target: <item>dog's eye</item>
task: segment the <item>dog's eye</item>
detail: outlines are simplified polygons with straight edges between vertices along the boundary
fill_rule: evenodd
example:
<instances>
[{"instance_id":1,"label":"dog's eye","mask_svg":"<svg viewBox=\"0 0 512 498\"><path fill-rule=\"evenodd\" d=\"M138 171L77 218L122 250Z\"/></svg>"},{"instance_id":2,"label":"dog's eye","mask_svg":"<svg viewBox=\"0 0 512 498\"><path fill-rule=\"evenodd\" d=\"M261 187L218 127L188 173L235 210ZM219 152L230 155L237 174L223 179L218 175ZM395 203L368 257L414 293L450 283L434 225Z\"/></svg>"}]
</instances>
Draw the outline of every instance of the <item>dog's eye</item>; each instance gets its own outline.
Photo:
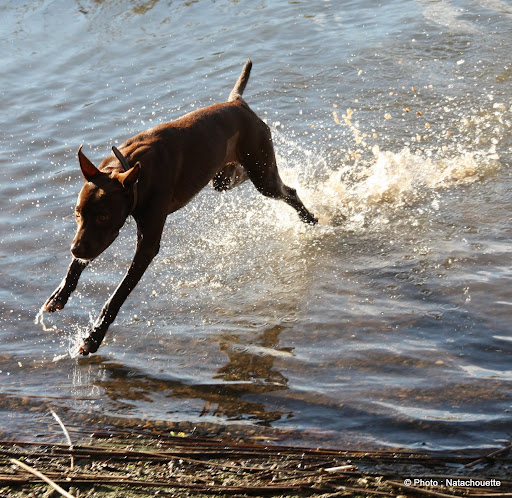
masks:
<instances>
[{"instance_id":1,"label":"dog's eye","mask_svg":"<svg viewBox=\"0 0 512 498\"><path fill-rule=\"evenodd\" d=\"M96 221L99 223L104 223L108 221L109 220L109 216L106 214L101 214L96 217Z\"/></svg>"},{"instance_id":2,"label":"dog's eye","mask_svg":"<svg viewBox=\"0 0 512 498\"><path fill-rule=\"evenodd\" d=\"M79 220L81 218L81 214L77 211L75 211L75 216L76 220Z\"/></svg>"}]
</instances>

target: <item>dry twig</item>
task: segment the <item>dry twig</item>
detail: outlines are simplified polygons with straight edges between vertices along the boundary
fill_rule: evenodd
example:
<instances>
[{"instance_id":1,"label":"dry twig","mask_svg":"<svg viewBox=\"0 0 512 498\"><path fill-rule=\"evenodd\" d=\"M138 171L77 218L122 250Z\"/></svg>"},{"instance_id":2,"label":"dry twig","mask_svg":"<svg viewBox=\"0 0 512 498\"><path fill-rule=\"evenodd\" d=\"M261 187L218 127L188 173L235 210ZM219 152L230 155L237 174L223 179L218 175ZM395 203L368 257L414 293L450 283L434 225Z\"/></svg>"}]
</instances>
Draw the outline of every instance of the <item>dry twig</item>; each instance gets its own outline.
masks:
<instances>
[{"instance_id":1,"label":"dry twig","mask_svg":"<svg viewBox=\"0 0 512 498\"><path fill-rule=\"evenodd\" d=\"M74 458L72 453L73 449L73 445L68 431L60 418L53 409L50 408L50 412L51 412L53 416L59 424L66 438L69 445L69 449L71 450L70 463L70 467L72 471L74 467Z\"/></svg>"},{"instance_id":2,"label":"dry twig","mask_svg":"<svg viewBox=\"0 0 512 498\"><path fill-rule=\"evenodd\" d=\"M10 462L20 467L30 473L43 480L63 496L67 498L76 498L66 491L52 480L45 475L35 469L20 461L11 457Z\"/></svg>"},{"instance_id":3,"label":"dry twig","mask_svg":"<svg viewBox=\"0 0 512 498\"><path fill-rule=\"evenodd\" d=\"M508 454L512 448L512 444L509 444L509 445L501 449L495 451L485 456L479 458L473 461L466 464L465 466L466 468L470 468L477 465L477 464L485 462L499 456L504 456Z\"/></svg>"}]
</instances>

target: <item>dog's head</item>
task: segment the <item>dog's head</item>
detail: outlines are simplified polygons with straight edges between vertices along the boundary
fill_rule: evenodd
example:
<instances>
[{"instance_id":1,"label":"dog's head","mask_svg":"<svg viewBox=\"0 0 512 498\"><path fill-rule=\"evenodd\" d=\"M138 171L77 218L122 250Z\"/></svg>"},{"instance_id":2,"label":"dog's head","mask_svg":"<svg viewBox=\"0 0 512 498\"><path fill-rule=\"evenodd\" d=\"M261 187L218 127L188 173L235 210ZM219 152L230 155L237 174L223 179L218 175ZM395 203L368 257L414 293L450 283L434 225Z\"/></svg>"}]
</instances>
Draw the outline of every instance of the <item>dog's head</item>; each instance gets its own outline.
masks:
<instances>
[{"instance_id":1,"label":"dog's head","mask_svg":"<svg viewBox=\"0 0 512 498\"><path fill-rule=\"evenodd\" d=\"M116 238L127 217L133 209L136 184L140 173L140 163L135 164L132 168L126 169L126 160L121 162L125 172L116 171L109 173L101 171L83 154L80 147L78 153L79 163L84 179L84 184L79 194L75 212L77 231L71 246L71 252L74 257L85 260L92 260L104 251Z\"/></svg>"}]
</instances>

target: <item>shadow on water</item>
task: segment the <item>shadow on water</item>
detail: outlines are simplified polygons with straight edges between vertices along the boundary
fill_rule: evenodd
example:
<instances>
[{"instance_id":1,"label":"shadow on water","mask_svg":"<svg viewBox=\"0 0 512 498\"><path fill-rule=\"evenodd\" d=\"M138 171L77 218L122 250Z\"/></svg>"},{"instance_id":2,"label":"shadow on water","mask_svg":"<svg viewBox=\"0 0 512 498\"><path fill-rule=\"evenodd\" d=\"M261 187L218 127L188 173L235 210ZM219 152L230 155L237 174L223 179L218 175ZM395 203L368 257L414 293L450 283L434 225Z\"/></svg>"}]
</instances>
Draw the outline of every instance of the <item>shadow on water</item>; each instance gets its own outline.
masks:
<instances>
[{"instance_id":1,"label":"shadow on water","mask_svg":"<svg viewBox=\"0 0 512 498\"><path fill-rule=\"evenodd\" d=\"M247 420L261 424L269 424L284 417L284 413L276 411L269 411L263 402L253 402L242 399L247 396L264 394L287 389L287 379L274 368L274 353L260 352L250 353L250 349L272 350L276 354L290 354L288 350L281 350L274 348L278 343L279 327L275 327L262 333L260 337L255 338L252 346L240 346L236 336L224 336L220 338L219 350L227 355L229 362L218 369L218 375L213 377L223 381L218 383L189 384L176 379L163 379L109 360L96 357L93 361L103 370L102 378L94 381L94 385L103 390L109 399L117 401L130 408L130 402L151 402L156 398L172 398L172 405L181 400L194 400L202 405L198 417L213 416L232 421ZM159 410L165 410L165 406L160 406Z\"/></svg>"},{"instance_id":2,"label":"shadow on water","mask_svg":"<svg viewBox=\"0 0 512 498\"><path fill-rule=\"evenodd\" d=\"M273 367L277 356L293 356L291 347L277 348L279 341L279 334L285 327L275 326L264 331L248 344L238 335L223 335L220 340L219 350L227 355L229 362L224 366L218 369L216 378L226 381L263 383L275 386L277 390L287 388L288 379Z\"/></svg>"}]
</instances>

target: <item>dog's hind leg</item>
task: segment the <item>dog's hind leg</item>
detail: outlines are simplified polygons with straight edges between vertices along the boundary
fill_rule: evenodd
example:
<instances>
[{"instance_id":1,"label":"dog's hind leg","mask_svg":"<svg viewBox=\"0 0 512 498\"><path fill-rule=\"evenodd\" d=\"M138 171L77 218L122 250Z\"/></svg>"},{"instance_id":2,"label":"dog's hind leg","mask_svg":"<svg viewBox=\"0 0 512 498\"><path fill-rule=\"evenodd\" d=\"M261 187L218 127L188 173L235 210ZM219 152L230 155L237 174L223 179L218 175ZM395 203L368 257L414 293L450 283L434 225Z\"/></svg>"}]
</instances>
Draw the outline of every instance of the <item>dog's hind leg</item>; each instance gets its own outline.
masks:
<instances>
[{"instance_id":1,"label":"dog's hind leg","mask_svg":"<svg viewBox=\"0 0 512 498\"><path fill-rule=\"evenodd\" d=\"M260 135L256 141L257 146L252 148L252 150L245 150L242 155L241 162L250 179L260 193L271 198L283 200L297 211L302 221L309 224L315 224L319 221L304 205L298 196L296 190L284 184L280 177L277 167L270 130L267 125L261 122Z\"/></svg>"}]
</instances>

